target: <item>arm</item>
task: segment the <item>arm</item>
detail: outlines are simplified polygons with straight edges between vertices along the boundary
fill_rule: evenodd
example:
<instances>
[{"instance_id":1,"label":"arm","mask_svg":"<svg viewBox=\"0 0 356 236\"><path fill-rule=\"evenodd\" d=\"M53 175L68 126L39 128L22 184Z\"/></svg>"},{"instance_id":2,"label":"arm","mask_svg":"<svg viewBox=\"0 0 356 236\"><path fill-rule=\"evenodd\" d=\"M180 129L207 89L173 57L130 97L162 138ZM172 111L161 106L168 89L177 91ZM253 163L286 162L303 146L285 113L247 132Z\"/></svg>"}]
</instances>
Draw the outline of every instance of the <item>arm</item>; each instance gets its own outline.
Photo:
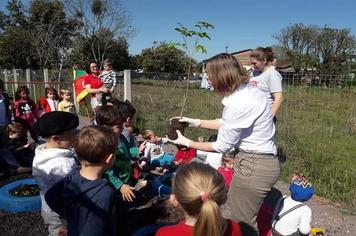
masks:
<instances>
[{"instance_id":1,"label":"arm","mask_svg":"<svg viewBox=\"0 0 356 236\"><path fill-rule=\"evenodd\" d=\"M214 130L218 130L220 126L220 123L218 119L214 119L216 120L201 120L200 128L202 128Z\"/></svg>"},{"instance_id":2,"label":"arm","mask_svg":"<svg viewBox=\"0 0 356 236\"><path fill-rule=\"evenodd\" d=\"M107 90L109 89L105 88L92 89L90 84L86 84L85 87L86 91L90 94L101 93L101 92L106 93L109 91Z\"/></svg>"},{"instance_id":3,"label":"arm","mask_svg":"<svg viewBox=\"0 0 356 236\"><path fill-rule=\"evenodd\" d=\"M32 102L33 109L33 113L36 119L38 120L40 116L39 115L39 110L36 104L33 100L31 100Z\"/></svg>"},{"instance_id":4,"label":"arm","mask_svg":"<svg viewBox=\"0 0 356 236\"><path fill-rule=\"evenodd\" d=\"M312 214L310 208L308 207L307 211L302 215L301 220L299 225L299 229L300 233L304 235L308 235L310 231L311 227L310 226ZM305 207L304 205L303 208Z\"/></svg>"},{"instance_id":5,"label":"arm","mask_svg":"<svg viewBox=\"0 0 356 236\"><path fill-rule=\"evenodd\" d=\"M58 107L58 111L63 111L63 102L59 102Z\"/></svg>"},{"instance_id":6,"label":"arm","mask_svg":"<svg viewBox=\"0 0 356 236\"><path fill-rule=\"evenodd\" d=\"M275 92L277 93L272 93L272 95L274 99L272 107L272 111L273 117L275 117L279 110L282 104L283 100L283 96L282 92Z\"/></svg>"}]
</instances>

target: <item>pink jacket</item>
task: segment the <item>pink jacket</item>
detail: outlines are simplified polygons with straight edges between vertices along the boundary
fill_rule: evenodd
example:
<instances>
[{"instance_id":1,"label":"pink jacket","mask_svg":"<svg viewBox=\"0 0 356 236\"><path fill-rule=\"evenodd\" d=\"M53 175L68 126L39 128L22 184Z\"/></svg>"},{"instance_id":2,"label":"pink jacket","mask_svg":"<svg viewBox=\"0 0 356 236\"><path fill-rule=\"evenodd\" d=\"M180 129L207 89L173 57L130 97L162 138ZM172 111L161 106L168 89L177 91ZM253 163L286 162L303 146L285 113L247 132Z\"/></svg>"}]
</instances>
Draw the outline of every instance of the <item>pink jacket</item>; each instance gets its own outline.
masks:
<instances>
[{"instance_id":1,"label":"pink jacket","mask_svg":"<svg viewBox=\"0 0 356 236\"><path fill-rule=\"evenodd\" d=\"M37 106L33 100L29 99L27 100L21 99L14 102L14 114L15 118L20 118L26 121L27 121L30 126L33 126L35 122L39 117L39 112Z\"/></svg>"}]
</instances>

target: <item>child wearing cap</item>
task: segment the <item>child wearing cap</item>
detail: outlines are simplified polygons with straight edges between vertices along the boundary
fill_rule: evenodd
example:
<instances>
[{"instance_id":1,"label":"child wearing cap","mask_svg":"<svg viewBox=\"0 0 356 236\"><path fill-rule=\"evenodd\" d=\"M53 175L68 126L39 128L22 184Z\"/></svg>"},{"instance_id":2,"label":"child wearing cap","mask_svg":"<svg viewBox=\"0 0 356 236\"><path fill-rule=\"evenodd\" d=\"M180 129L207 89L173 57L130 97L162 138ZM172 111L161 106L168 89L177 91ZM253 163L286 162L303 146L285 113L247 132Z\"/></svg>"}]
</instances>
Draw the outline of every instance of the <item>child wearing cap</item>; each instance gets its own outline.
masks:
<instances>
[{"instance_id":1,"label":"child wearing cap","mask_svg":"<svg viewBox=\"0 0 356 236\"><path fill-rule=\"evenodd\" d=\"M304 202L308 201L312 197L314 192L313 188L306 178L301 174L294 174L292 177L292 182L289 188L291 195L290 197L285 196L278 201L274 211L272 223L272 232L274 236L295 235L309 235L311 227L310 225L311 221L312 214L311 210Z\"/></svg>"},{"instance_id":2,"label":"child wearing cap","mask_svg":"<svg viewBox=\"0 0 356 236\"><path fill-rule=\"evenodd\" d=\"M45 201L44 196L47 190L63 178L77 166L76 157L74 153L71 149L76 139L76 129L79 124L79 120L77 116L71 113L56 111L46 113L41 117L39 119L34 126L34 131L45 140L45 143L37 147L35 151L35 156L33 162L33 175L38 182L40 189L41 203L41 214L45 222L48 226L49 235L56 235L65 228L64 223L60 218L59 215L52 211Z\"/></svg>"},{"instance_id":3,"label":"child wearing cap","mask_svg":"<svg viewBox=\"0 0 356 236\"><path fill-rule=\"evenodd\" d=\"M109 185L108 181L102 178L103 173L112 166L115 160L115 154L118 144L118 140L111 128L103 126L89 126L82 129L76 142L74 147L81 163L81 167L74 170L63 179L47 191L45 198L49 206L62 217L67 220L67 235L115 235L113 211L114 199L115 190Z\"/></svg>"}]
</instances>

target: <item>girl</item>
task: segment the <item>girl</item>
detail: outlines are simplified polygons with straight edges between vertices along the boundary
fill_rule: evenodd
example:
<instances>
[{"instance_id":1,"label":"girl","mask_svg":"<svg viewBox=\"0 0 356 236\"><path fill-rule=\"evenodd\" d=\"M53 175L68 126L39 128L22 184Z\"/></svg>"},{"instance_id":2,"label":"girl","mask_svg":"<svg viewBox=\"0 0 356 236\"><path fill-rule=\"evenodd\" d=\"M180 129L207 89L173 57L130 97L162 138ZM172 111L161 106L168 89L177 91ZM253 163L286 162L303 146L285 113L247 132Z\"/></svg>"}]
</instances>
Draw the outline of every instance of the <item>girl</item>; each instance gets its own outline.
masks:
<instances>
[{"instance_id":1,"label":"girl","mask_svg":"<svg viewBox=\"0 0 356 236\"><path fill-rule=\"evenodd\" d=\"M226 202L227 197L224 179L217 171L208 165L200 163L194 162L187 165L184 165L179 168L173 181L173 188L171 198L172 205L181 207L184 211L185 219L176 225L163 227L157 231L157 236L191 235L198 236L202 235L207 236L228 236L232 235L237 236L241 235L239 224L231 220L227 220L223 219L219 206Z\"/></svg>"},{"instance_id":2,"label":"girl","mask_svg":"<svg viewBox=\"0 0 356 236\"><path fill-rule=\"evenodd\" d=\"M38 142L38 139L36 134L33 130L33 126L35 122L39 117L39 112L37 107L35 103L29 96L29 89L25 86L20 86L17 90L15 95L14 112L15 121L20 123L24 128L24 132L23 139L27 144L27 131L29 131L34 142Z\"/></svg>"},{"instance_id":3,"label":"girl","mask_svg":"<svg viewBox=\"0 0 356 236\"><path fill-rule=\"evenodd\" d=\"M262 48L264 47L258 47L251 53L250 60L254 70L252 73L252 76L250 80L250 85L259 89L264 93L269 103L272 108L272 113L274 117L275 117L281 106L283 100L282 89L282 78L279 72L275 70L274 66L272 66L273 61L274 63L275 57L271 47Z\"/></svg>"},{"instance_id":4,"label":"girl","mask_svg":"<svg viewBox=\"0 0 356 236\"><path fill-rule=\"evenodd\" d=\"M40 109L43 113L47 113L53 111L57 111L58 109L58 94L56 90L52 87L46 87L45 90L46 97L43 97L41 98L39 103Z\"/></svg>"},{"instance_id":5,"label":"girl","mask_svg":"<svg viewBox=\"0 0 356 236\"><path fill-rule=\"evenodd\" d=\"M226 183L226 187L229 188L233 176L235 164L234 163L235 152L231 152L224 154L222 158L222 166L218 168L219 173L221 173L222 174L224 178Z\"/></svg>"}]
</instances>

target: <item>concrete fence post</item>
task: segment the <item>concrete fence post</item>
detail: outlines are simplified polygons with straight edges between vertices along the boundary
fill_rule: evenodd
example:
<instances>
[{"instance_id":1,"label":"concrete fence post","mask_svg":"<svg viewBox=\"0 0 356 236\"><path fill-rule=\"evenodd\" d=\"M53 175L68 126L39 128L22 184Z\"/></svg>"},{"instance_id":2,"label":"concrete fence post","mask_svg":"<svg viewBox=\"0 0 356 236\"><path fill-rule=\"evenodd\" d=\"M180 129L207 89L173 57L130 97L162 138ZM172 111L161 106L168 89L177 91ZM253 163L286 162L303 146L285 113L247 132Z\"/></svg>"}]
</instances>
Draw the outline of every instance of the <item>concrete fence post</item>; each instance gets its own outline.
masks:
<instances>
[{"instance_id":1,"label":"concrete fence post","mask_svg":"<svg viewBox=\"0 0 356 236\"><path fill-rule=\"evenodd\" d=\"M26 69L26 78L27 86L29 89L31 95L33 91L32 92L31 79L31 73L30 69Z\"/></svg>"},{"instance_id":2,"label":"concrete fence post","mask_svg":"<svg viewBox=\"0 0 356 236\"><path fill-rule=\"evenodd\" d=\"M18 87L17 74L16 69L13 69L14 83L14 87L16 91Z\"/></svg>"},{"instance_id":3,"label":"concrete fence post","mask_svg":"<svg viewBox=\"0 0 356 236\"><path fill-rule=\"evenodd\" d=\"M128 100L130 103L132 99L131 94L131 71L129 70L124 70L124 101L127 100Z\"/></svg>"},{"instance_id":4,"label":"concrete fence post","mask_svg":"<svg viewBox=\"0 0 356 236\"><path fill-rule=\"evenodd\" d=\"M45 87L48 87L49 85L48 81L49 83L48 70L47 68L43 70L44 75L44 79Z\"/></svg>"},{"instance_id":5,"label":"concrete fence post","mask_svg":"<svg viewBox=\"0 0 356 236\"><path fill-rule=\"evenodd\" d=\"M8 92L8 72L6 68L4 71L4 76L5 88Z\"/></svg>"}]
</instances>

